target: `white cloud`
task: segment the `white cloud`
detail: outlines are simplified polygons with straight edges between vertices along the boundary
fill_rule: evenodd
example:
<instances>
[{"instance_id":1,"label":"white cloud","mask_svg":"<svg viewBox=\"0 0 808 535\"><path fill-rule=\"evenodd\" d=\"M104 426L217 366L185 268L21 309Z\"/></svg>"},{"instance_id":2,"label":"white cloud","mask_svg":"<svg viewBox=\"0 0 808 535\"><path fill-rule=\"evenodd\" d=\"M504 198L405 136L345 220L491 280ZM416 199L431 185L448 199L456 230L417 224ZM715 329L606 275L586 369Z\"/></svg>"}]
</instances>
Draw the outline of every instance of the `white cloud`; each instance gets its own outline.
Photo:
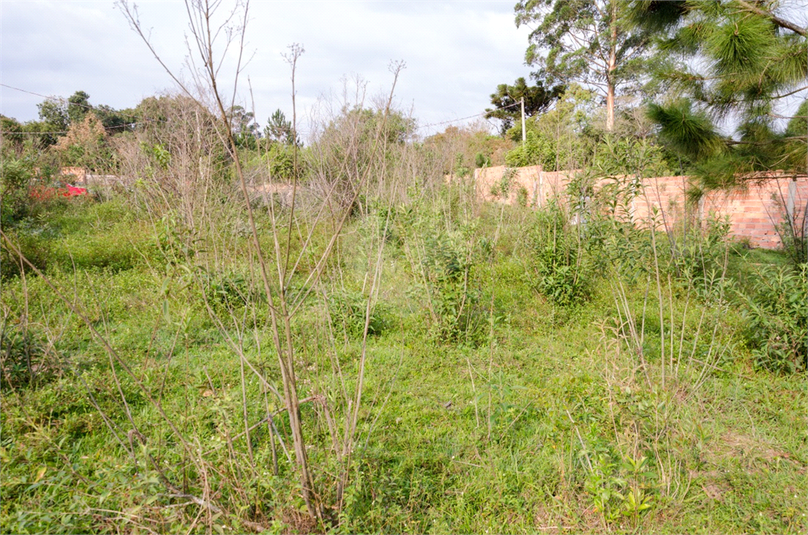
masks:
<instances>
[{"instance_id":1,"label":"white cloud","mask_svg":"<svg viewBox=\"0 0 808 535\"><path fill-rule=\"evenodd\" d=\"M528 30L514 27L511 1L462 2L414 1L286 1L252 0L246 50L252 58L241 81L240 102L249 105L246 75L251 81L258 120L263 123L275 108L290 110L290 69L281 55L291 43L302 43L307 51L299 61L297 76L298 102L303 116L321 94L340 93L344 76L356 73L367 81L370 96L388 90L392 77L387 67L392 59L407 62L396 92L396 101L406 108L414 105L414 115L424 124L458 118L483 112L496 85L529 74L522 61ZM2 31L0 70L2 83L43 94L67 97L78 89L90 93L92 103L122 108L136 105L141 99L173 84L111 1L36 1L4 0L0 3ZM184 37L189 31L183 2L175 1L139 1L140 19L167 64L179 70L187 54ZM43 98L0 87L0 113L24 120L36 119L36 105Z\"/></svg>"}]
</instances>

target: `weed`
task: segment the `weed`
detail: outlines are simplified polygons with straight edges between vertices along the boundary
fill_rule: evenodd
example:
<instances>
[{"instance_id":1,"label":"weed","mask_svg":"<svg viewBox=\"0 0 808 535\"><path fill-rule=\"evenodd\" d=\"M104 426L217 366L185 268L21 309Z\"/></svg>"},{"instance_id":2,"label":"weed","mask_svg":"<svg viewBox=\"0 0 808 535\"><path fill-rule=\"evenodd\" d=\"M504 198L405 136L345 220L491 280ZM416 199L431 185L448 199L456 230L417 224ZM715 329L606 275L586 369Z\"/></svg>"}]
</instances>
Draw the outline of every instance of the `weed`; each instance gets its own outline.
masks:
<instances>
[{"instance_id":1,"label":"weed","mask_svg":"<svg viewBox=\"0 0 808 535\"><path fill-rule=\"evenodd\" d=\"M751 292L737 292L744 305L744 313L747 320L746 338L753 348L756 366L777 371L792 373L805 370L808 363L808 353L806 337L808 330L808 264L803 264L796 269L787 266L779 268L761 266L752 284Z\"/></svg>"},{"instance_id":2,"label":"weed","mask_svg":"<svg viewBox=\"0 0 808 535\"><path fill-rule=\"evenodd\" d=\"M535 276L534 280L535 288L553 304L564 307L577 304L586 299L588 292L584 259L576 238L561 208L556 203L550 203L546 208L537 213L530 235L530 255L529 262Z\"/></svg>"}]
</instances>

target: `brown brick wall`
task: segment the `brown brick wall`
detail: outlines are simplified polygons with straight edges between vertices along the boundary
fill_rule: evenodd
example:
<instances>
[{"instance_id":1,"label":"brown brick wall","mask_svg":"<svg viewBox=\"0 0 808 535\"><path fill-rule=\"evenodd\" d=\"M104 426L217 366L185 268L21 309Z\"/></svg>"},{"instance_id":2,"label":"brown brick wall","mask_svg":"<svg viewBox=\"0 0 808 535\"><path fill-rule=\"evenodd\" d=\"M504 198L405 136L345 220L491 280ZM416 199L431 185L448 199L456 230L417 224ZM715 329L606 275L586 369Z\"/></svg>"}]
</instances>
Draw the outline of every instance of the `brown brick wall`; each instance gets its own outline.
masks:
<instances>
[{"instance_id":1,"label":"brown brick wall","mask_svg":"<svg viewBox=\"0 0 808 535\"><path fill-rule=\"evenodd\" d=\"M714 218L729 218L731 237L748 240L752 246L774 249L782 245L777 228L789 218L798 229L806 225L805 215L808 204L808 176L794 177L771 174L758 181L748 183L746 187L728 192L712 192L705 194L696 206L688 206L686 194L689 184L689 176L670 176L645 179L639 192L629 205L630 217L638 224L649 225L653 222L658 229L681 230L685 225ZM478 197L488 201L516 204L521 199L531 206L542 206L554 196L563 201L566 189L575 172L545 172L538 166L509 169L503 166L475 170L473 178ZM508 185L503 195L502 184ZM606 181L601 181L596 187L602 186Z\"/></svg>"}]
</instances>

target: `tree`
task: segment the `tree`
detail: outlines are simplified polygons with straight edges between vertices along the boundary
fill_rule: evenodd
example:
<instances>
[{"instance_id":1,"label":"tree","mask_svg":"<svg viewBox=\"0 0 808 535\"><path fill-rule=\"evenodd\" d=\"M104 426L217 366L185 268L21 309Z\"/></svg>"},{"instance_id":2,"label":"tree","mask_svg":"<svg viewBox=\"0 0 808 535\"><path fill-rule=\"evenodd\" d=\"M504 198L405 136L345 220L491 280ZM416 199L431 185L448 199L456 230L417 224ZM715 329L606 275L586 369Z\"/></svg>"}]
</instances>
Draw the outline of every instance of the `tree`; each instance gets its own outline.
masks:
<instances>
[{"instance_id":1,"label":"tree","mask_svg":"<svg viewBox=\"0 0 808 535\"><path fill-rule=\"evenodd\" d=\"M0 154L5 158L7 154L12 154L16 155L20 153L24 144L23 127L16 119L7 117L4 115L0 114Z\"/></svg>"},{"instance_id":2,"label":"tree","mask_svg":"<svg viewBox=\"0 0 808 535\"><path fill-rule=\"evenodd\" d=\"M109 170L113 165L113 156L107 142L107 135L101 121L91 112L85 114L82 121L71 125L66 135L60 138L58 142L53 148L61 157L63 164L82 167L92 170Z\"/></svg>"},{"instance_id":3,"label":"tree","mask_svg":"<svg viewBox=\"0 0 808 535\"><path fill-rule=\"evenodd\" d=\"M295 141L295 136L292 124L281 110L277 109L270 117L264 131L264 137L268 140L284 144L291 145L296 142L300 145L299 139Z\"/></svg>"},{"instance_id":4,"label":"tree","mask_svg":"<svg viewBox=\"0 0 808 535\"><path fill-rule=\"evenodd\" d=\"M261 134L259 126L255 121L255 117L253 112L249 112L239 105L236 105L229 108L227 112L233 134L239 147L254 149L257 147L257 139Z\"/></svg>"},{"instance_id":5,"label":"tree","mask_svg":"<svg viewBox=\"0 0 808 535\"><path fill-rule=\"evenodd\" d=\"M587 133L590 128L590 118L592 114L593 93L574 83L561 95L553 109L541 115L533 117L526 121L527 140L505 155L507 164L514 167L534 165L542 165L545 170L559 170L580 168L591 156L593 140ZM513 137L517 134L521 135L521 129L515 125L508 134Z\"/></svg>"},{"instance_id":6,"label":"tree","mask_svg":"<svg viewBox=\"0 0 808 535\"><path fill-rule=\"evenodd\" d=\"M706 188L728 187L745 178L760 176L758 172L778 169L805 170L806 132L778 126L780 104L787 97L807 89L808 67L808 45L805 28L780 16L777 4L750 3L743 0L695 3L641 0L634 4L636 22L658 32L656 77L671 88L669 98L665 102L650 105L648 114L659 125L661 137L670 146L696 163L696 171ZM733 136L721 135L718 127L721 121L735 126Z\"/></svg>"},{"instance_id":7,"label":"tree","mask_svg":"<svg viewBox=\"0 0 808 535\"><path fill-rule=\"evenodd\" d=\"M69 125L69 120L66 107L63 101L57 99L49 98L37 105L38 109L38 114L41 122L46 124L51 131L62 132L66 132Z\"/></svg>"},{"instance_id":8,"label":"tree","mask_svg":"<svg viewBox=\"0 0 808 535\"><path fill-rule=\"evenodd\" d=\"M315 136L307 156L313 187L323 193L333 191L333 202L343 208L355 209L359 195L372 196L371 190L382 182L390 160L415 130L415 121L399 112L391 110L363 108L359 105L342 107L340 114L328 122Z\"/></svg>"},{"instance_id":9,"label":"tree","mask_svg":"<svg viewBox=\"0 0 808 535\"><path fill-rule=\"evenodd\" d=\"M449 126L443 132L435 134L425 139L419 151L428 167L437 171L440 177L450 174L460 177L466 176L475 168L501 165L505 164L505 154L514 147L515 143L508 137L495 136L491 135L489 126L484 120L461 127Z\"/></svg>"},{"instance_id":10,"label":"tree","mask_svg":"<svg viewBox=\"0 0 808 535\"><path fill-rule=\"evenodd\" d=\"M501 121L501 132L503 136L520 118L521 114L520 102L523 97L525 117L531 117L546 110L564 91L564 86L558 85L546 89L541 81L537 81L536 86L528 86L524 77L519 77L513 85L499 84L495 93L491 94L491 102L496 109L487 108L485 118L495 118Z\"/></svg>"},{"instance_id":11,"label":"tree","mask_svg":"<svg viewBox=\"0 0 808 535\"><path fill-rule=\"evenodd\" d=\"M60 137L65 135L70 127L82 123L89 112L93 112L105 129L111 130L110 134L121 133L131 129L130 125L134 122L134 111L130 110L119 111L107 105L94 106L89 103L90 95L84 91L79 90L66 99L60 98L48 98L38 105L40 123L26 123L26 131L33 133L43 132L38 137L38 145L43 149L56 144Z\"/></svg>"},{"instance_id":12,"label":"tree","mask_svg":"<svg viewBox=\"0 0 808 535\"><path fill-rule=\"evenodd\" d=\"M134 128L131 124L135 122L135 113L133 109L117 110L107 105L101 105L92 107L92 112L96 115L103 125L108 131L110 135L118 134L126 131L130 131Z\"/></svg>"},{"instance_id":13,"label":"tree","mask_svg":"<svg viewBox=\"0 0 808 535\"><path fill-rule=\"evenodd\" d=\"M644 62L648 33L644 28L636 26L629 15L629 6L625 0L520 0L515 7L517 27L527 24L537 25L530 35L525 57L527 65L540 66L539 75L548 83L577 81L596 88L604 96L606 104L606 130L611 131L614 125L615 97L620 88L630 85L638 85Z\"/></svg>"},{"instance_id":14,"label":"tree","mask_svg":"<svg viewBox=\"0 0 808 535\"><path fill-rule=\"evenodd\" d=\"M93 109L89 102L90 95L82 90L77 91L67 99L67 108L66 110L70 125L81 123L85 117L87 113Z\"/></svg>"}]
</instances>

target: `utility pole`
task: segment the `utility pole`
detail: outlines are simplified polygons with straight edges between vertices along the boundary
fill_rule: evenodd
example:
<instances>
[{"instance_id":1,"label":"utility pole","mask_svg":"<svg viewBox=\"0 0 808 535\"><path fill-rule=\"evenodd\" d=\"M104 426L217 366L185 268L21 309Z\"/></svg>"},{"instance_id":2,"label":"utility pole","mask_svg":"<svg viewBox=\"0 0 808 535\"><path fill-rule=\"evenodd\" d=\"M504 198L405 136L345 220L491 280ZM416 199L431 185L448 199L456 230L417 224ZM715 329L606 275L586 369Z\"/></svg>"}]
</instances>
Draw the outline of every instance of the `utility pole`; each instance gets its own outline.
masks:
<instances>
[{"instance_id":1,"label":"utility pole","mask_svg":"<svg viewBox=\"0 0 808 535\"><path fill-rule=\"evenodd\" d=\"M522 139L524 145L526 138L525 114L524 105L524 97L521 97L521 113L522 135Z\"/></svg>"}]
</instances>

